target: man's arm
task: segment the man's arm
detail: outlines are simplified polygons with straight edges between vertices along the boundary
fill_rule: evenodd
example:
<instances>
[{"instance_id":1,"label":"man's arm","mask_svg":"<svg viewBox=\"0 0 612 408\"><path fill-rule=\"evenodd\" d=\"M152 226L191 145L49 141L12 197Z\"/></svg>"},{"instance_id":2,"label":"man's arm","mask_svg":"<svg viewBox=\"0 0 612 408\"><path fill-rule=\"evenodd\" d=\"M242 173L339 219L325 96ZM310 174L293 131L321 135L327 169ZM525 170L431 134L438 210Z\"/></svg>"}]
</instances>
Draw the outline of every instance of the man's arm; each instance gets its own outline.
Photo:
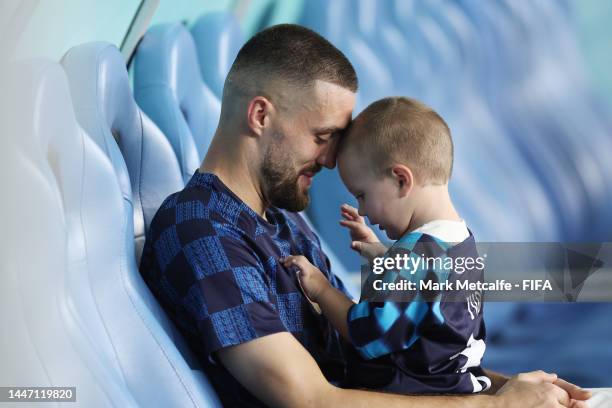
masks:
<instances>
[{"instance_id":1,"label":"man's arm","mask_svg":"<svg viewBox=\"0 0 612 408\"><path fill-rule=\"evenodd\" d=\"M439 396L406 396L359 390L337 388L327 382L314 359L290 333L284 332L266 336L235 346L225 348L217 352L220 361L239 382L254 395L270 407L319 407L325 406L336 407L380 407L391 408L396 407L427 408L492 407L524 408L533 407L555 407L568 406L570 401L566 392L551 383L557 377L543 373L530 381L520 381L514 378L507 382L499 395Z\"/></svg>"},{"instance_id":2,"label":"man's arm","mask_svg":"<svg viewBox=\"0 0 612 408\"><path fill-rule=\"evenodd\" d=\"M506 384L506 382L511 378L503 374L494 372L490 370L484 370L486 374L491 380L491 387L484 393L492 395L496 393Z\"/></svg>"}]
</instances>

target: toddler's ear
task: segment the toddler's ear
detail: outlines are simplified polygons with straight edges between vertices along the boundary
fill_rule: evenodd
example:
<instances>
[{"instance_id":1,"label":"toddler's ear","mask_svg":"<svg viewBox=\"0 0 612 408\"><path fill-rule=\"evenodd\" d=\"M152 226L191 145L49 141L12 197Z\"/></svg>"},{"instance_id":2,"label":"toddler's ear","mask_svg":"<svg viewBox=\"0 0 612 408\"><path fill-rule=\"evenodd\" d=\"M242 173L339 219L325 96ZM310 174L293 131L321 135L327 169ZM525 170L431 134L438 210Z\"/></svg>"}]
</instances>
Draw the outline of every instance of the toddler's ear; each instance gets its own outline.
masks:
<instances>
[{"instance_id":1,"label":"toddler's ear","mask_svg":"<svg viewBox=\"0 0 612 408\"><path fill-rule=\"evenodd\" d=\"M399 164L392 166L392 173L395 179L400 190L401 195L403 196L409 193L412 189L414 185L414 176L410 168L404 165Z\"/></svg>"}]
</instances>

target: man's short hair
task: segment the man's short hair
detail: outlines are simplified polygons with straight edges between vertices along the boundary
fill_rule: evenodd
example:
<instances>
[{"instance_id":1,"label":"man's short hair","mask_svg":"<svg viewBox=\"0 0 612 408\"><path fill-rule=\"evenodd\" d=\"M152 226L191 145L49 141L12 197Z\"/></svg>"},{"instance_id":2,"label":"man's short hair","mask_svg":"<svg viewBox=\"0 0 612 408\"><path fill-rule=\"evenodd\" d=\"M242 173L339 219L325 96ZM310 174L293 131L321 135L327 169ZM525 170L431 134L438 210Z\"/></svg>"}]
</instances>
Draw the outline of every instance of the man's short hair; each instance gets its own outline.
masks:
<instances>
[{"instance_id":1,"label":"man's short hair","mask_svg":"<svg viewBox=\"0 0 612 408\"><path fill-rule=\"evenodd\" d=\"M380 175L388 174L393 165L400 164L408 166L415 176L418 185L440 185L448 183L451 175L453 163L453 145L450 130L445 121L432 109L419 101L404 97L389 97L374 102L358 115L349 128L340 147L340 155L348 153L367 160L367 165Z\"/></svg>"},{"instance_id":2,"label":"man's short hair","mask_svg":"<svg viewBox=\"0 0 612 408\"><path fill-rule=\"evenodd\" d=\"M326 81L356 92L358 87L357 77L354 68L344 54L323 37L308 28L292 24L280 24L268 28L254 35L240 50L225 81L223 97L226 98L228 94L238 92L249 97L260 95L268 97L271 89L278 84L284 84L303 89L312 86L316 80Z\"/></svg>"}]
</instances>

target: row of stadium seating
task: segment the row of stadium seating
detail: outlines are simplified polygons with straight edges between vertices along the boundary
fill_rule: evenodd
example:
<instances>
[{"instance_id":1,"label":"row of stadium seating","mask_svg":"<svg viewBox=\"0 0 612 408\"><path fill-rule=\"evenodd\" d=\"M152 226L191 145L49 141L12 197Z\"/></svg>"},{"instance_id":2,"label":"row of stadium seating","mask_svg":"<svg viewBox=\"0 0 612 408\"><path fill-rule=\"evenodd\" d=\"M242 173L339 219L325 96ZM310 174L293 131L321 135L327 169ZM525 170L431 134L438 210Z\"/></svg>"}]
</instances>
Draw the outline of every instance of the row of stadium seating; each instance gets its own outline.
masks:
<instances>
[{"instance_id":1,"label":"row of stadium seating","mask_svg":"<svg viewBox=\"0 0 612 408\"><path fill-rule=\"evenodd\" d=\"M15 202L4 202L2 211L12 215L6 234L15 236L11 246L18 251L1 248L9 266L9 284L1 288L7 305L20 305L24 315L10 316L12 308L2 308L3 317L14 324L14 333L2 343L2 357L16 372L3 383L72 384L78 389L81 406L218 406L219 402L182 338L141 279L137 266L148 224L165 196L180 189L199 165L219 118L221 80L234 57L226 51L241 46L243 40L226 15L207 15L193 28L193 33L201 38L199 55L192 34L180 23L150 27L135 56L133 94L124 58L114 45L102 42L81 44L69 50L59 63L45 60L25 61L13 64L5 75L9 95L15 102L13 114L2 112L10 134L21 136L3 140L2 158L10 165L10 174L3 174L8 196L16 198ZM222 66L209 63L201 73L198 57L226 64ZM202 74L217 81L214 89L203 81ZM227 43L238 39L239 43L230 49Z\"/></svg>"}]
</instances>

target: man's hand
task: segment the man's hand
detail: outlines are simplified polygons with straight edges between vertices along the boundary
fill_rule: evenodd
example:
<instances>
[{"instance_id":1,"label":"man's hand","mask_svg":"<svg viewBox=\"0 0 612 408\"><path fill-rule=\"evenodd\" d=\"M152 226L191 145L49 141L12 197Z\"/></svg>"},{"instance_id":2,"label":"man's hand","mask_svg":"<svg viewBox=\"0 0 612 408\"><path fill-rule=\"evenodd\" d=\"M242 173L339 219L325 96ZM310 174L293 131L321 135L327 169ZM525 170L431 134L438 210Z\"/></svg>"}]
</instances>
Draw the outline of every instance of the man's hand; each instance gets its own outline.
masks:
<instances>
[{"instance_id":1,"label":"man's hand","mask_svg":"<svg viewBox=\"0 0 612 408\"><path fill-rule=\"evenodd\" d=\"M591 398L592 394L590 391L583 389L576 385L559 378L552 383L561 388L567 392L570 397L572 402L570 405L571 408L587 408L587 403L583 402Z\"/></svg>"},{"instance_id":2,"label":"man's hand","mask_svg":"<svg viewBox=\"0 0 612 408\"><path fill-rule=\"evenodd\" d=\"M586 408L586 400L592 396L590 392L579 388L575 385L558 378L556 374L551 374L540 371L533 371L535 372L523 373L511 378L496 394L500 399L499 406L506 406L510 407L519 406L566 407L575 408ZM520 404L517 404L517 397L519 400Z\"/></svg>"},{"instance_id":3,"label":"man's hand","mask_svg":"<svg viewBox=\"0 0 612 408\"><path fill-rule=\"evenodd\" d=\"M341 214L344 219L339 224L349 229L352 242L351 244L351 248L370 261L375 257L381 256L386 252L386 248L378 239L378 238L372 229L366 225L363 217L359 215L357 209L347 204L343 204L340 209L341 210Z\"/></svg>"},{"instance_id":4,"label":"man's hand","mask_svg":"<svg viewBox=\"0 0 612 408\"><path fill-rule=\"evenodd\" d=\"M288 268L292 266L298 268L298 276L299 282L307 297L311 302L318 302L319 297L322 292L331 286L330 283L320 270L310 263L306 257L300 255L296 256L291 255L280 260L283 265Z\"/></svg>"}]
</instances>

